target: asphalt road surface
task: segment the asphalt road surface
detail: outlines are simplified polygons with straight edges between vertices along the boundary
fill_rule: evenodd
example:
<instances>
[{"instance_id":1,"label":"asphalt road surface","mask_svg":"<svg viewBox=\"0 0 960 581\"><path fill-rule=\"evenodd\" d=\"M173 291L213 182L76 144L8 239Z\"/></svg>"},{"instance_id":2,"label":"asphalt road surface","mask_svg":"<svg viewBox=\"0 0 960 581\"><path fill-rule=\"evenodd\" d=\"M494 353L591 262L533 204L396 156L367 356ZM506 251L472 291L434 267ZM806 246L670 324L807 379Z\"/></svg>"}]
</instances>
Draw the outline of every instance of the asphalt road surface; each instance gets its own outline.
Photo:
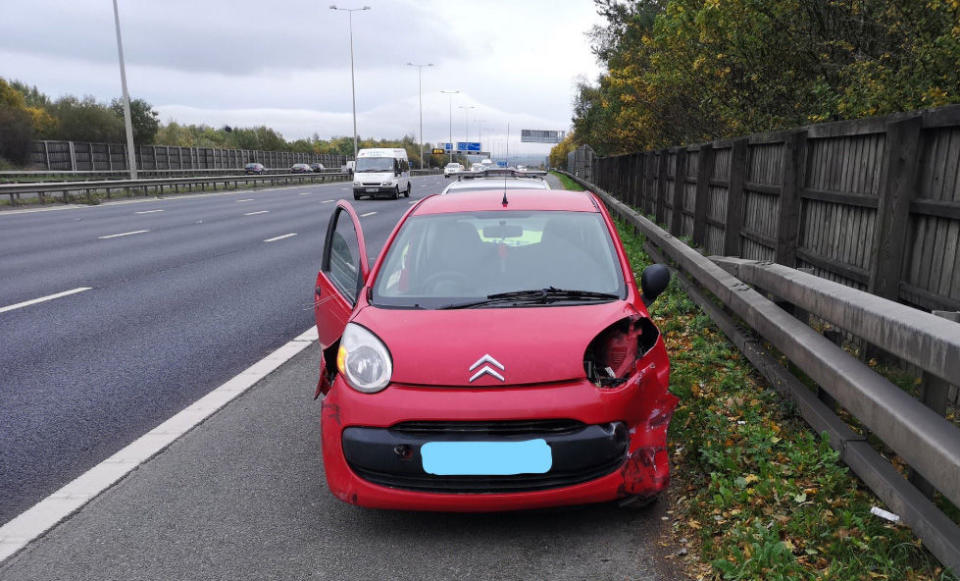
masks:
<instances>
[{"instance_id":1,"label":"asphalt road surface","mask_svg":"<svg viewBox=\"0 0 960 581\"><path fill-rule=\"evenodd\" d=\"M643 509L625 509L609 504L541 511L488 514L455 514L368 510L340 502L326 489L320 452L320 402L312 399L319 349L315 343L37 541L0 566L0 581L63 580L143 580L392 579L416 581L453 579L530 580L669 580L683 578L670 569L658 541L666 509L663 501Z\"/></svg>"},{"instance_id":2,"label":"asphalt road surface","mask_svg":"<svg viewBox=\"0 0 960 581\"><path fill-rule=\"evenodd\" d=\"M337 199L353 197L348 182L191 196L181 196L32 212L0 212L0 524L3 524L312 325L312 296L326 224ZM368 251L374 257L410 202L441 190L447 180L434 176L414 178L411 200L362 200L355 204L367 237ZM30 302L70 291L74 293L38 302Z\"/></svg>"}]
</instances>

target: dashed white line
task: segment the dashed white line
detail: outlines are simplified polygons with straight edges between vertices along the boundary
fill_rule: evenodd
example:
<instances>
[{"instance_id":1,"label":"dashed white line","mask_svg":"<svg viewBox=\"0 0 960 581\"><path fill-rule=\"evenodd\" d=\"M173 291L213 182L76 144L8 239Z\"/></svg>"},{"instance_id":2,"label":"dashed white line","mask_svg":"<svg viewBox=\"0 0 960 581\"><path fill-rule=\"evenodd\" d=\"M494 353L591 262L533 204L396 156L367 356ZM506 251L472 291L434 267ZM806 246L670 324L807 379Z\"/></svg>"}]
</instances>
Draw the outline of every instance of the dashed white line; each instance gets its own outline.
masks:
<instances>
[{"instance_id":1,"label":"dashed white line","mask_svg":"<svg viewBox=\"0 0 960 581\"><path fill-rule=\"evenodd\" d=\"M359 217L366 217L371 216L377 214L377 212L375 211L371 211L360 215Z\"/></svg>"},{"instance_id":2,"label":"dashed white line","mask_svg":"<svg viewBox=\"0 0 960 581\"><path fill-rule=\"evenodd\" d=\"M265 243L268 243L288 238L293 237L297 235L297 233L289 233L287 234L286 234L264 240Z\"/></svg>"},{"instance_id":3,"label":"dashed white line","mask_svg":"<svg viewBox=\"0 0 960 581\"><path fill-rule=\"evenodd\" d=\"M418 202L420 200L413 200L408 202L409 205L412 205Z\"/></svg>"},{"instance_id":4,"label":"dashed white line","mask_svg":"<svg viewBox=\"0 0 960 581\"><path fill-rule=\"evenodd\" d=\"M312 327L306 331L130 444L0 527L0 563L12 556L122 479L135 469L218 411L317 340L316 328Z\"/></svg>"},{"instance_id":5,"label":"dashed white line","mask_svg":"<svg viewBox=\"0 0 960 581\"><path fill-rule=\"evenodd\" d=\"M267 210L263 210L261 211L249 212L244 214L244 216L249 216L262 214L269 213L269 211Z\"/></svg>"},{"instance_id":6,"label":"dashed white line","mask_svg":"<svg viewBox=\"0 0 960 581\"><path fill-rule=\"evenodd\" d=\"M35 304L52 300L86 291L92 289L92 287L79 287L70 290L18 303L11 305L0 307L0 313L15 310Z\"/></svg>"},{"instance_id":7,"label":"dashed white line","mask_svg":"<svg viewBox=\"0 0 960 581\"><path fill-rule=\"evenodd\" d=\"M154 213L163 212L166 210L160 209L153 209L155 210L139 211L134 213L137 214L149 214Z\"/></svg>"},{"instance_id":8,"label":"dashed white line","mask_svg":"<svg viewBox=\"0 0 960 581\"><path fill-rule=\"evenodd\" d=\"M336 200L324 200L320 203L324 204L331 203L335 201Z\"/></svg>"},{"instance_id":9,"label":"dashed white line","mask_svg":"<svg viewBox=\"0 0 960 581\"><path fill-rule=\"evenodd\" d=\"M302 192L298 194L302 196L307 195L313 194L318 192Z\"/></svg>"},{"instance_id":10,"label":"dashed white line","mask_svg":"<svg viewBox=\"0 0 960 581\"><path fill-rule=\"evenodd\" d=\"M236 200L237 203L244 202L248 202L256 200L252 198L248 198L250 199L244 199Z\"/></svg>"},{"instance_id":11,"label":"dashed white line","mask_svg":"<svg viewBox=\"0 0 960 581\"><path fill-rule=\"evenodd\" d=\"M145 229L143 230L139 230L121 233L101 236L97 237L100 239L108 239L127 236L143 233L149 232L151 230Z\"/></svg>"}]
</instances>

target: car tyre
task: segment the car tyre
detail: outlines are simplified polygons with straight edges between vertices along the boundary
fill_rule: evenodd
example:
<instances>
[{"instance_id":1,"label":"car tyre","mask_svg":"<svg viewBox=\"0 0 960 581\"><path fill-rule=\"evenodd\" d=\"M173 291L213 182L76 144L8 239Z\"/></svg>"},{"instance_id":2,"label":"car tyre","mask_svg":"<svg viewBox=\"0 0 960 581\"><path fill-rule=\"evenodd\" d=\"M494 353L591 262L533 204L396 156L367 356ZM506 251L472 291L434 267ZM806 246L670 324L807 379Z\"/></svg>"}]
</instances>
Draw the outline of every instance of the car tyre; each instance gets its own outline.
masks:
<instances>
[{"instance_id":1,"label":"car tyre","mask_svg":"<svg viewBox=\"0 0 960 581\"><path fill-rule=\"evenodd\" d=\"M409 181L405 192L405 197L408 198L409 198L412 190L412 185Z\"/></svg>"},{"instance_id":2,"label":"car tyre","mask_svg":"<svg viewBox=\"0 0 960 581\"><path fill-rule=\"evenodd\" d=\"M627 497L618 501L617 503L620 508L629 511L641 511L646 510L653 505L659 500L660 496L658 493L652 496L639 496L639 495Z\"/></svg>"},{"instance_id":3,"label":"car tyre","mask_svg":"<svg viewBox=\"0 0 960 581\"><path fill-rule=\"evenodd\" d=\"M354 191L353 196L355 201L356 200L360 200L360 195L358 192Z\"/></svg>"},{"instance_id":4,"label":"car tyre","mask_svg":"<svg viewBox=\"0 0 960 581\"><path fill-rule=\"evenodd\" d=\"M399 185L397 185L394 190L392 194L392 198L395 200L400 198L400 194Z\"/></svg>"}]
</instances>

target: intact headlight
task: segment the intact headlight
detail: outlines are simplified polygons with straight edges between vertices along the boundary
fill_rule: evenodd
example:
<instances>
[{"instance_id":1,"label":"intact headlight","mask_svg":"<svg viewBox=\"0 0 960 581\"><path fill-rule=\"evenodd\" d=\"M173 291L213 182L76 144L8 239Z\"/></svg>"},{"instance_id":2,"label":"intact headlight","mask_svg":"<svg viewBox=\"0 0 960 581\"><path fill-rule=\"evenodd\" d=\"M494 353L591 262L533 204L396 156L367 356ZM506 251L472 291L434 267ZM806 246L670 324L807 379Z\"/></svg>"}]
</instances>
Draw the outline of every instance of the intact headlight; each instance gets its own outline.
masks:
<instances>
[{"instance_id":1,"label":"intact headlight","mask_svg":"<svg viewBox=\"0 0 960 581\"><path fill-rule=\"evenodd\" d=\"M383 186L390 186L395 185L396 182L392 180L387 180L382 183Z\"/></svg>"},{"instance_id":2,"label":"intact headlight","mask_svg":"<svg viewBox=\"0 0 960 581\"><path fill-rule=\"evenodd\" d=\"M392 362L389 352L384 344L370 331L359 325L351 323L346 326L341 339L337 357L338 370L343 373L349 385L356 390L363 393L373 393L383 390L389 384L392 373Z\"/></svg>"}]
</instances>

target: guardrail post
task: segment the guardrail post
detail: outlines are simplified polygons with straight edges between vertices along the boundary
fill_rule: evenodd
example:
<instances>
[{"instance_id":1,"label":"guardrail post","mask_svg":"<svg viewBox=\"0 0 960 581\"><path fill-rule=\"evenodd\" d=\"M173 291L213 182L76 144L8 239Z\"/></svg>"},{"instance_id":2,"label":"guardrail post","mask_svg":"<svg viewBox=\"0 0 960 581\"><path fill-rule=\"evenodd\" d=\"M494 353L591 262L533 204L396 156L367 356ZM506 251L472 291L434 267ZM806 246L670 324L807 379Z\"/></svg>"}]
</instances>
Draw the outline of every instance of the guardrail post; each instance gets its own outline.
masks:
<instances>
[{"instance_id":1,"label":"guardrail post","mask_svg":"<svg viewBox=\"0 0 960 581\"><path fill-rule=\"evenodd\" d=\"M709 200L709 182L713 174L714 154L712 144L705 144L700 147L698 155L698 168L694 214L694 224L693 237L694 245L701 247L705 246L706 220Z\"/></svg>"},{"instance_id":2,"label":"guardrail post","mask_svg":"<svg viewBox=\"0 0 960 581\"><path fill-rule=\"evenodd\" d=\"M925 371L922 375L919 394L919 399L928 407L942 416L946 415L949 393L952 386L946 381L932 374ZM918 473L910 468L909 473L909 481L928 498L933 499L937 489ZM932 314L952 321L960 324L960 312L938 311L934 310Z\"/></svg>"},{"instance_id":3,"label":"guardrail post","mask_svg":"<svg viewBox=\"0 0 960 581\"><path fill-rule=\"evenodd\" d=\"M724 250L725 256L740 256L740 240L743 218L743 204L748 144L748 140L745 138L734 141L732 151L726 215Z\"/></svg>"},{"instance_id":4,"label":"guardrail post","mask_svg":"<svg viewBox=\"0 0 960 581\"><path fill-rule=\"evenodd\" d=\"M803 186L804 174L804 166L807 131L801 130L792 133L785 139L782 162L782 180L779 204L779 211L775 252L776 262L792 268L796 265L796 250L799 231L800 199L800 192Z\"/></svg>"},{"instance_id":5,"label":"guardrail post","mask_svg":"<svg viewBox=\"0 0 960 581\"><path fill-rule=\"evenodd\" d=\"M71 167L71 171L77 172L76 156L75 149L73 141L69 141L68 144L70 161Z\"/></svg>"},{"instance_id":6,"label":"guardrail post","mask_svg":"<svg viewBox=\"0 0 960 581\"><path fill-rule=\"evenodd\" d=\"M670 233L676 236L680 236L682 221L682 213L684 192L686 183L686 163L687 151L685 147L680 147L675 150L675 154L674 189L672 199L672 209L671 216Z\"/></svg>"},{"instance_id":7,"label":"guardrail post","mask_svg":"<svg viewBox=\"0 0 960 581\"><path fill-rule=\"evenodd\" d=\"M899 299L899 289L909 226L910 206L916 186L920 153L920 134L922 126L922 116L915 116L904 120L887 122L886 126L885 151L880 184L879 201L876 217L875 233L873 243L873 261L871 265L868 292L893 300Z\"/></svg>"}]
</instances>

